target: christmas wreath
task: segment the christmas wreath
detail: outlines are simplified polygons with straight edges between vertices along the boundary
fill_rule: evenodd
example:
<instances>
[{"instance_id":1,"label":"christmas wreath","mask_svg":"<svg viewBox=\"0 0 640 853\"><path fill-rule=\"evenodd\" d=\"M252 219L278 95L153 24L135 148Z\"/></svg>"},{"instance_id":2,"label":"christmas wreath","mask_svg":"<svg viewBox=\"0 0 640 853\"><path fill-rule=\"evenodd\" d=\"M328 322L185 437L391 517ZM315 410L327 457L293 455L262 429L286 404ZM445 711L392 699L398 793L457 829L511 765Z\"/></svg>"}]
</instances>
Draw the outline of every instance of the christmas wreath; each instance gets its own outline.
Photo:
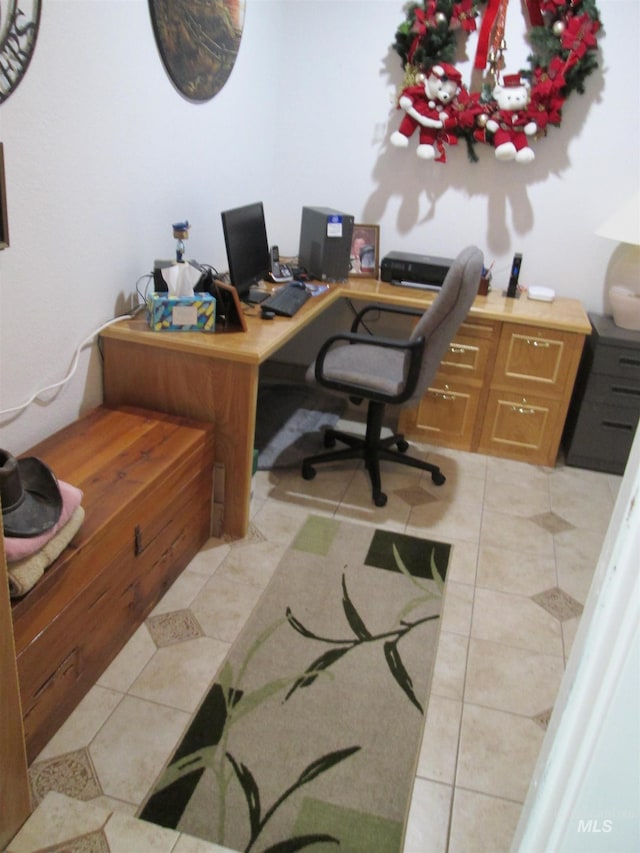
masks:
<instances>
[{"instance_id":1,"label":"christmas wreath","mask_svg":"<svg viewBox=\"0 0 640 853\"><path fill-rule=\"evenodd\" d=\"M408 6L406 19L397 30L393 47L400 56L405 74L397 105L404 113L399 129L390 136L392 144L406 148L414 131L419 130L417 155L426 160L446 161L446 146L465 140L471 161L477 161L476 143L493 146L497 160L529 163L535 156L529 142L545 135L549 126L561 126L563 104L572 92L584 93L584 79L597 68L597 36L601 28L600 16L594 0L525 0L530 27L527 38L534 52L528 57L529 67L504 76L506 44L504 34L508 0L426 0ZM465 87L455 63L458 37L479 31L474 67L482 76L480 91L471 91Z\"/></svg>"}]
</instances>

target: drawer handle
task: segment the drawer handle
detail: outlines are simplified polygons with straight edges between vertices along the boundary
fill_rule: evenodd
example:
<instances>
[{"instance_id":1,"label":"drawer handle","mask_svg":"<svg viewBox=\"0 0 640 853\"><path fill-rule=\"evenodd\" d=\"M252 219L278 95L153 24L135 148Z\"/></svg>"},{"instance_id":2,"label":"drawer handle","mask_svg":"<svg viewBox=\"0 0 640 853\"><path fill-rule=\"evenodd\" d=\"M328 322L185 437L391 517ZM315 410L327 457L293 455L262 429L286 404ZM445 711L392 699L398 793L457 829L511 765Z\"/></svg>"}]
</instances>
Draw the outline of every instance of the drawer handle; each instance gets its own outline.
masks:
<instances>
[{"instance_id":1,"label":"drawer handle","mask_svg":"<svg viewBox=\"0 0 640 853\"><path fill-rule=\"evenodd\" d=\"M455 395L453 394L449 394L442 392L433 391L432 393L434 397L436 397L445 400L455 400Z\"/></svg>"},{"instance_id":2,"label":"drawer handle","mask_svg":"<svg viewBox=\"0 0 640 853\"><path fill-rule=\"evenodd\" d=\"M535 409L528 407L512 405L511 409L512 411L521 414L531 414L529 415L535 414Z\"/></svg>"},{"instance_id":3,"label":"drawer handle","mask_svg":"<svg viewBox=\"0 0 640 853\"><path fill-rule=\"evenodd\" d=\"M640 396L640 389L636 389L620 386L612 385L612 391L617 394L630 396L635 397Z\"/></svg>"},{"instance_id":4,"label":"drawer handle","mask_svg":"<svg viewBox=\"0 0 640 853\"><path fill-rule=\"evenodd\" d=\"M449 352L457 354L462 354L466 351L465 347L458 345L450 344L449 348Z\"/></svg>"},{"instance_id":5,"label":"drawer handle","mask_svg":"<svg viewBox=\"0 0 640 853\"><path fill-rule=\"evenodd\" d=\"M603 421L602 423L603 427L615 429L620 429L628 431L631 431L635 429L635 425L624 423L612 421Z\"/></svg>"},{"instance_id":6,"label":"drawer handle","mask_svg":"<svg viewBox=\"0 0 640 853\"><path fill-rule=\"evenodd\" d=\"M536 339L527 339L526 342L529 345L540 348L549 348L551 344L547 341L543 341Z\"/></svg>"}]
</instances>

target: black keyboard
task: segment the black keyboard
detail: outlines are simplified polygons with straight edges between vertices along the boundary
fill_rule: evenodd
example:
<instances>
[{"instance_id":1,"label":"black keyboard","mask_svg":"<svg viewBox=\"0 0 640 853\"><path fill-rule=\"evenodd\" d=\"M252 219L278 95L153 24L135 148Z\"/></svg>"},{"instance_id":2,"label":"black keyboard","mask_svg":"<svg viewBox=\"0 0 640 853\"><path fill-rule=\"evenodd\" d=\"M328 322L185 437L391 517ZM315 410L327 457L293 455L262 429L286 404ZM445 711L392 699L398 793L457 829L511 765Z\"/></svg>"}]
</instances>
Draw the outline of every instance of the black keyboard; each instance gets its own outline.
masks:
<instances>
[{"instance_id":1,"label":"black keyboard","mask_svg":"<svg viewBox=\"0 0 640 853\"><path fill-rule=\"evenodd\" d=\"M260 304L261 311L270 311L281 316L292 317L306 302L311 296L304 286L299 284L288 284L281 287L267 299Z\"/></svg>"}]
</instances>

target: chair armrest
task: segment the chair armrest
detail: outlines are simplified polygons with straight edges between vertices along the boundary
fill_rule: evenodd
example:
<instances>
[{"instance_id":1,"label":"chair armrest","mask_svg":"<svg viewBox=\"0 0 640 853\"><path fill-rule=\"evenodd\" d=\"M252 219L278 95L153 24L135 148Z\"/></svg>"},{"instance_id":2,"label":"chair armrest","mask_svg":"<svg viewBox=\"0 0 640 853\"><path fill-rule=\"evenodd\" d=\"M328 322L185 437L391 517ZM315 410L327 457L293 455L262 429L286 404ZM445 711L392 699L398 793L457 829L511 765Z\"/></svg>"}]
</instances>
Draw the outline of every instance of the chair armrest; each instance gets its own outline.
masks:
<instances>
[{"instance_id":1,"label":"chair armrest","mask_svg":"<svg viewBox=\"0 0 640 853\"><path fill-rule=\"evenodd\" d=\"M321 347L317 356L315 364L315 379L322 386L349 394L387 403L398 404L403 402L411 397L415 389L419 377L424 346L424 338L420 337L412 340L400 340L384 337L374 337L369 334L360 334L352 332L345 332L336 334L327 339ZM353 382L345 382L326 376L324 372L324 362L329 351L337 344L345 342L351 344L362 344L384 348L402 350L409 356L409 362L406 379L402 391L398 394L387 394Z\"/></svg>"},{"instance_id":2,"label":"chair armrest","mask_svg":"<svg viewBox=\"0 0 640 853\"><path fill-rule=\"evenodd\" d=\"M424 314L424 309L413 308L407 307L388 305L371 304L366 306L357 313L352 323L351 332L357 332L359 328L364 322L364 317L370 312L375 311L379 313L395 314L400 315L420 317Z\"/></svg>"}]
</instances>

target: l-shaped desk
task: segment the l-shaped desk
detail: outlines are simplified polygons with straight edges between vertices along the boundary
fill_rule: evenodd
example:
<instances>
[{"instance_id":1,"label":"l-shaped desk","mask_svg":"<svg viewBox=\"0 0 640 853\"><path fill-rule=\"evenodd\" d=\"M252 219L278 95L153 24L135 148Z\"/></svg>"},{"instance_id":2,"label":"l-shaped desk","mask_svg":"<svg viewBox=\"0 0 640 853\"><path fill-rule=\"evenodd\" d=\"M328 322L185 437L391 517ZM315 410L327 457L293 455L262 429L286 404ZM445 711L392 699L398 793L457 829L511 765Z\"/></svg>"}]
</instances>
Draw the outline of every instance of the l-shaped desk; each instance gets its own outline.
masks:
<instances>
[{"instance_id":1,"label":"l-shaped desk","mask_svg":"<svg viewBox=\"0 0 640 853\"><path fill-rule=\"evenodd\" d=\"M365 303L393 304L425 309L435 297L435 293L399 287L373 279L353 278L330 286L327 292L310 299L294 317L263 320L255 307L246 312L248 332L153 332L143 317L111 325L102 332L104 360L104 398L108 405L133 405L215 423L215 464L225 467L222 531L231 537L244 537L248 529L259 367L342 297ZM498 331L504 326L526 333L517 337L535 346L549 346L548 342L541 343L540 330L550 330L562 336L549 383L554 384L562 372L558 424L554 425L548 464L554 463L584 341L592 329L580 301L560 298L551 303L503 298L498 291L476 298L467 319L483 335L489 327ZM500 359L498 341L489 354L493 360ZM518 353L518 343L508 345L508 352Z\"/></svg>"}]
</instances>

